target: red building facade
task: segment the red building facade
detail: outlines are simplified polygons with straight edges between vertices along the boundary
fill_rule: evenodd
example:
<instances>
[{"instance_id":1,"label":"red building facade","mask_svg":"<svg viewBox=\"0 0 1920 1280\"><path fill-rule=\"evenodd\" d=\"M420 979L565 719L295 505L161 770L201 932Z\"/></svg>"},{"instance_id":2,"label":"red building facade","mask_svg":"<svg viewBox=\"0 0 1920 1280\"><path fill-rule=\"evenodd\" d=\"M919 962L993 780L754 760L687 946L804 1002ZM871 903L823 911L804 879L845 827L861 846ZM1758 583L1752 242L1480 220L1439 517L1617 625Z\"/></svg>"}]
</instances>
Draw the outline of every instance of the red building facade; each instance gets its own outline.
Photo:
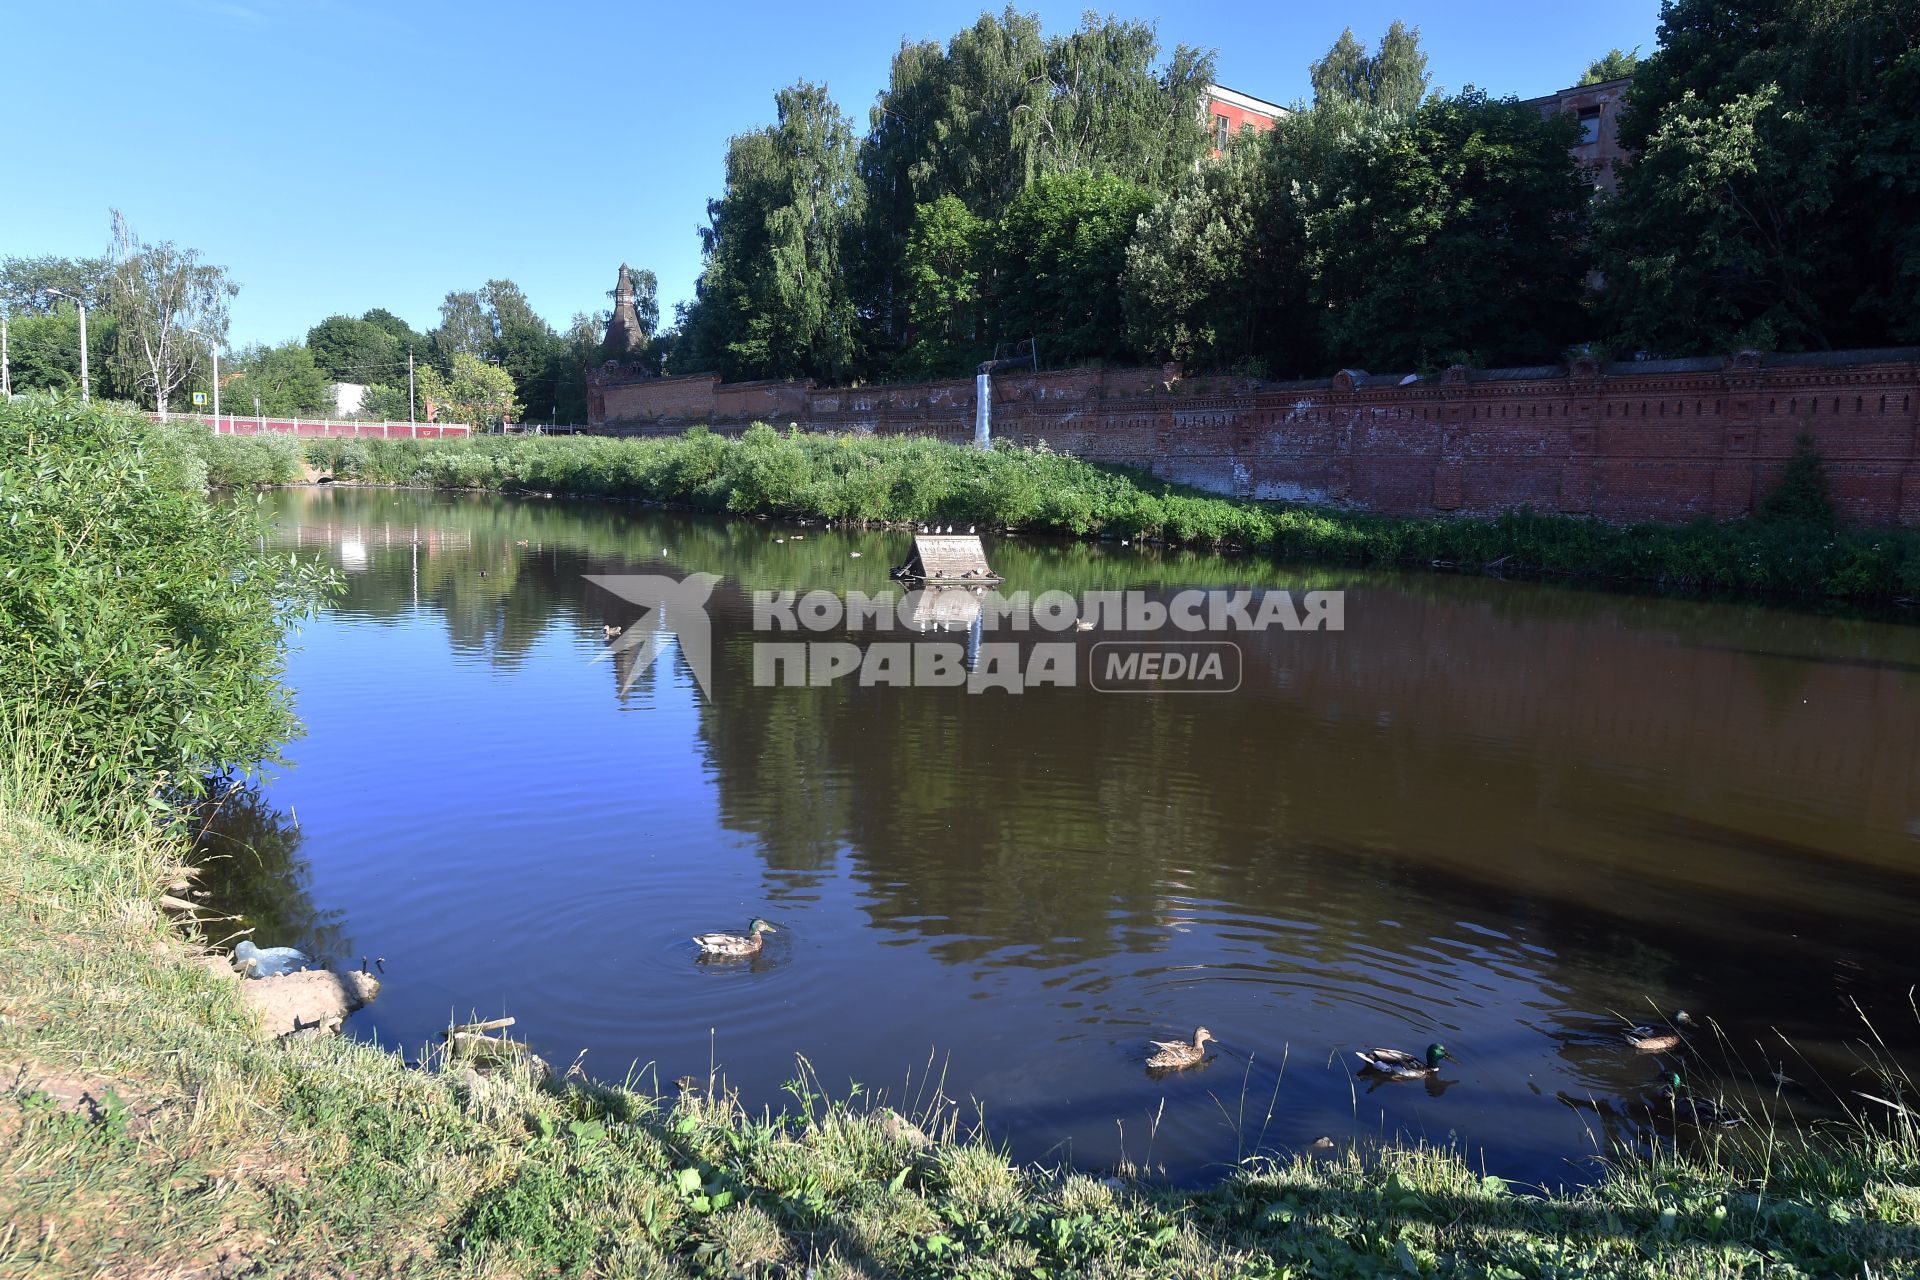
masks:
<instances>
[{"instance_id":1,"label":"red building facade","mask_svg":"<svg viewBox=\"0 0 1920 1280\"><path fill-rule=\"evenodd\" d=\"M1213 157L1218 158L1232 138L1244 132L1265 132L1271 130L1280 118L1291 113L1285 107L1215 84L1207 87L1205 109Z\"/></svg>"}]
</instances>

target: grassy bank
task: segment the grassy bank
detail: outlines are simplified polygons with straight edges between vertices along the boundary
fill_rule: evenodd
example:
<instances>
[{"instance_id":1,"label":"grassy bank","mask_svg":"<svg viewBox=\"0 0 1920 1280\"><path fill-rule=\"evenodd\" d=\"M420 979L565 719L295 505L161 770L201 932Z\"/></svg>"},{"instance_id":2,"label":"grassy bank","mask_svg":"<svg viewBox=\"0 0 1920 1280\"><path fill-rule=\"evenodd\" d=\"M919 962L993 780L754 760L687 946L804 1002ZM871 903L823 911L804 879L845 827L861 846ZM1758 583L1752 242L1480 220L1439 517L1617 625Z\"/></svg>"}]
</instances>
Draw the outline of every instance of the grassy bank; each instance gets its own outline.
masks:
<instances>
[{"instance_id":1,"label":"grassy bank","mask_svg":"<svg viewBox=\"0 0 1920 1280\"><path fill-rule=\"evenodd\" d=\"M339 1037L265 1041L192 924L159 909L185 851L170 805L207 769L255 758L292 728L277 680L281 625L312 601L317 584L260 552L247 509L199 502L198 444L109 412L43 402L0 406L0 523L0 1094L0 1276L528 1276L557 1274L693 1276L1758 1276L1910 1274L1920 1262L1920 1132L1903 1113L1814 1135L1737 1132L1651 1162L1624 1157L1587 1191L1527 1196L1429 1147L1319 1153L1248 1164L1197 1194L1014 1163L948 1101L829 1097L799 1064L791 1104L779 1114L746 1112L715 1080L654 1092L508 1071L482 1075L428 1053L421 1064Z\"/></svg>"},{"instance_id":2,"label":"grassy bank","mask_svg":"<svg viewBox=\"0 0 1920 1280\"><path fill-rule=\"evenodd\" d=\"M919 438L803 435L756 427L737 440L697 430L671 438L486 437L452 441L314 441L223 437L198 440L212 482L235 487L295 482L309 459L345 481L641 500L746 514L856 521L932 521L1087 537L1151 538L1182 546L1241 548L1282 559L1380 565L1500 566L1506 572L1647 583L1694 589L1754 591L1878 600L1920 596L1920 531L1834 530L1814 521L1783 519L1618 526L1591 519L1521 512L1494 518L1407 518L1215 497L1045 451L1001 446L989 452Z\"/></svg>"}]
</instances>

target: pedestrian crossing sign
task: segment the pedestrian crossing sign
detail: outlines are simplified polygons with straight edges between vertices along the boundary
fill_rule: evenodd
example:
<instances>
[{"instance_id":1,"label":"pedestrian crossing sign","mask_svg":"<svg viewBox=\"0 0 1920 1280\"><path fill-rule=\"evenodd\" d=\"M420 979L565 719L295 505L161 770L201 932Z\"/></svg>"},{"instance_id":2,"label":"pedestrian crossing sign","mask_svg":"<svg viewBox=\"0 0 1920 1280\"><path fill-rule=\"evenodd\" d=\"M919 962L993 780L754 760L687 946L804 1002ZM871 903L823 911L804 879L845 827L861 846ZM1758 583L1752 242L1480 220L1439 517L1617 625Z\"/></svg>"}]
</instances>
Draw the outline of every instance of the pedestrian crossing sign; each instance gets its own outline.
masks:
<instances>
[{"instance_id":1,"label":"pedestrian crossing sign","mask_svg":"<svg viewBox=\"0 0 1920 1280\"><path fill-rule=\"evenodd\" d=\"M192 403L196 406L202 406L206 405L208 398L207 393L203 391L194 391L192 394Z\"/></svg>"}]
</instances>

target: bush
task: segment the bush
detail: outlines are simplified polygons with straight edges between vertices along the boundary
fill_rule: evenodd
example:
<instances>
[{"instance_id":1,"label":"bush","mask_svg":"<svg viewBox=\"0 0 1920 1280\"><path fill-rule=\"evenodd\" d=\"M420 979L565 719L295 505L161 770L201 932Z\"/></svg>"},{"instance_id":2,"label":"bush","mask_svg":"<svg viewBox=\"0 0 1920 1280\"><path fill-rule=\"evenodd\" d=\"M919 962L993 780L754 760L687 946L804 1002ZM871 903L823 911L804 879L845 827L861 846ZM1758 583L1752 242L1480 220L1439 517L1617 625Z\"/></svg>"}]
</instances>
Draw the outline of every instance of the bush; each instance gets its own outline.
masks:
<instances>
[{"instance_id":1,"label":"bush","mask_svg":"<svg viewBox=\"0 0 1920 1280\"><path fill-rule=\"evenodd\" d=\"M1833 529L1837 522L1836 512L1829 494L1822 458L1811 435L1803 434L1797 438L1794 451L1777 486L1760 504L1755 513L1762 519L1797 523L1820 529Z\"/></svg>"},{"instance_id":2,"label":"bush","mask_svg":"<svg viewBox=\"0 0 1920 1280\"><path fill-rule=\"evenodd\" d=\"M118 409L32 396L0 406L0 637L0 727L47 777L63 803L77 806L168 786L192 790L205 773L267 759L295 728L286 692L278 682L283 635L290 616L315 602L321 579L288 560L266 560L256 550L261 527L252 503L208 502L199 490L190 436ZM236 442L216 454L223 465L260 454L259 441Z\"/></svg>"}]
</instances>

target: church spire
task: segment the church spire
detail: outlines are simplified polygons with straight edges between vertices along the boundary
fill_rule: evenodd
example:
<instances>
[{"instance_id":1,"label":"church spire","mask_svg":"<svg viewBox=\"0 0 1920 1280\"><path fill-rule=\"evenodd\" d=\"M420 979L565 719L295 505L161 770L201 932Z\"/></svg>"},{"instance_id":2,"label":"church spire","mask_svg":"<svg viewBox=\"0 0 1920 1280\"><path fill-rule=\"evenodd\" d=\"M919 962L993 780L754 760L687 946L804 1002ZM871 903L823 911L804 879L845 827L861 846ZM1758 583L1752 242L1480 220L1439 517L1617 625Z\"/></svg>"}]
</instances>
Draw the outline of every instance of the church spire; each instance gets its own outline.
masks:
<instances>
[{"instance_id":1,"label":"church spire","mask_svg":"<svg viewBox=\"0 0 1920 1280\"><path fill-rule=\"evenodd\" d=\"M607 360L625 361L641 347L645 339L637 312L630 268L624 262L620 267L614 296L615 304L607 325L603 343L603 352Z\"/></svg>"}]
</instances>

